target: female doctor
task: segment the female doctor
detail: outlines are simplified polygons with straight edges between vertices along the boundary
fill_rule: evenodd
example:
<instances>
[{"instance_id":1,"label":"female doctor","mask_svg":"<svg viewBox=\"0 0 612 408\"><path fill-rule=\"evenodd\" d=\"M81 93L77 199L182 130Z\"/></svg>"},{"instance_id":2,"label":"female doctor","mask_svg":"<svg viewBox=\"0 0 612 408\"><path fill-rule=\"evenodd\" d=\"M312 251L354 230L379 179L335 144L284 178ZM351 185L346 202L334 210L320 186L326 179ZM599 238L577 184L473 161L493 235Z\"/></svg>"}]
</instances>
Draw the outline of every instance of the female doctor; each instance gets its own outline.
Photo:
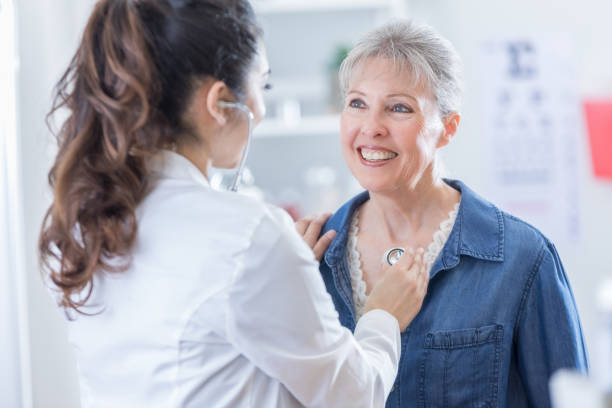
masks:
<instances>
[{"instance_id":1,"label":"female doctor","mask_svg":"<svg viewBox=\"0 0 612 408\"><path fill-rule=\"evenodd\" d=\"M69 337L76 350L83 406L176 407L180 406L221 407L382 407L396 377L401 346L400 333L418 312L427 288L421 250L390 268L370 296L354 334L341 326L330 297L326 292L313 251L319 258L334 234L316 240L325 217L297 225L302 238L285 213L238 194L211 190L207 178L209 166L236 167L244 158L252 128L264 115L262 92L267 86L269 67L251 6L246 0L101 0L96 4L74 58L58 86L53 110L66 109L68 116L58 133L59 151L49 177L55 195L40 235L40 251L50 284L69 319Z\"/></svg>"}]
</instances>

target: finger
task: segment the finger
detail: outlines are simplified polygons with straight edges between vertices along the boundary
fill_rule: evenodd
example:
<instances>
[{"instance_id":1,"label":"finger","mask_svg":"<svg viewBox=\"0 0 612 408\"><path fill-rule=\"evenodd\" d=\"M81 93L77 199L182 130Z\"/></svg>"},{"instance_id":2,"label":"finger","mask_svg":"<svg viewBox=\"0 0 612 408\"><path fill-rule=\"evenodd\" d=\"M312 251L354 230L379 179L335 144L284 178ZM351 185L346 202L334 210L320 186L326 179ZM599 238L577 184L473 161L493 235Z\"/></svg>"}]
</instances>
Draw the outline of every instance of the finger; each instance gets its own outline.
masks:
<instances>
[{"instance_id":1,"label":"finger","mask_svg":"<svg viewBox=\"0 0 612 408\"><path fill-rule=\"evenodd\" d=\"M331 214L322 214L317 216L316 216L308 226L308 227L303 235L304 239L312 249L318 240L321 230L323 226Z\"/></svg>"},{"instance_id":2,"label":"finger","mask_svg":"<svg viewBox=\"0 0 612 408\"><path fill-rule=\"evenodd\" d=\"M421 280L421 267L423 263L423 251L417 249L414 253L411 264L406 266L404 270L406 274L417 280Z\"/></svg>"},{"instance_id":3,"label":"finger","mask_svg":"<svg viewBox=\"0 0 612 408\"><path fill-rule=\"evenodd\" d=\"M407 248L403 255L399 258L398 262L393 265L393 267L397 267L397 270L409 270L414 264L416 257L416 253L413 248Z\"/></svg>"},{"instance_id":4,"label":"finger","mask_svg":"<svg viewBox=\"0 0 612 408\"><path fill-rule=\"evenodd\" d=\"M310 215L299 220L295 223L296 228L301 237L302 236L303 236L311 222L312 222L312 218Z\"/></svg>"},{"instance_id":5,"label":"finger","mask_svg":"<svg viewBox=\"0 0 612 408\"><path fill-rule=\"evenodd\" d=\"M421 273L424 263L424 251L422 248L418 248L415 252L415 256L414 256L412 265L410 266L410 270L417 276L421 275Z\"/></svg>"},{"instance_id":6,"label":"finger","mask_svg":"<svg viewBox=\"0 0 612 408\"><path fill-rule=\"evenodd\" d=\"M430 272L430 268L428 268L427 264L423 264L420 269L419 273L419 277L421 282L422 288L422 289L425 293L429 284Z\"/></svg>"},{"instance_id":7,"label":"finger","mask_svg":"<svg viewBox=\"0 0 612 408\"><path fill-rule=\"evenodd\" d=\"M313 254L314 252L315 258L320 262L323 256L323 255L335 237L337 232L333 230L329 230L318 240L313 249Z\"/></svg>"}]
</instances>

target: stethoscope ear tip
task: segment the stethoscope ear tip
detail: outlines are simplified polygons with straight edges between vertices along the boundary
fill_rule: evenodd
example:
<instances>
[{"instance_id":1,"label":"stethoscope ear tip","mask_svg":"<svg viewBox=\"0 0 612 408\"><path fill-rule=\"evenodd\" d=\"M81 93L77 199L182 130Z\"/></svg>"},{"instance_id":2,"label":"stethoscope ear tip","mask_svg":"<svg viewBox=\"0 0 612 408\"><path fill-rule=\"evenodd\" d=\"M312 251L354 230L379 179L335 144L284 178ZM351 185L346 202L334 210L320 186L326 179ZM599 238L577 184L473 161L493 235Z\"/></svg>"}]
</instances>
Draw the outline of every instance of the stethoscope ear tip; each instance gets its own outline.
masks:
<instances>
[{"instance_id":1,"label":"stethoscope ear tip","mask_svg":"<svg viewBox=\"0 0 612 408\"><path fill-rule=\"evenodd\" d=\"M246 113L248 116L250 120L254 120L254 115L248 107L244 104L237 102L232 102L220 100L217 103L218 106L222 108L234 108L242 111Z\"/></svg>"}]
</instances>

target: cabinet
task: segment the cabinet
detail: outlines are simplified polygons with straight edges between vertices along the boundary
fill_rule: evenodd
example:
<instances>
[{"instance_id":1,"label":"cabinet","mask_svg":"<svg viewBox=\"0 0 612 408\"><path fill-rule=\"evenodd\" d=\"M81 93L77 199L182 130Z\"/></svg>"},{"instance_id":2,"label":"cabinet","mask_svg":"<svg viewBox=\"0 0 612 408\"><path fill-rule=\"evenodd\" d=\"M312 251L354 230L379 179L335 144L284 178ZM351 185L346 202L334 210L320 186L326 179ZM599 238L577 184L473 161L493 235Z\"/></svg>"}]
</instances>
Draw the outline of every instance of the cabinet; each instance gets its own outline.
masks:
<instances>
[{"instance_id":1,"label":"cabinet","mask_svg":"<svg viewBox=\"0 0 612 408\"><path fill-rule=\"evenodd\" d=\"M256 185L263 190L268 200L289 207L298 207L301 214L324 210L332 211L357 189L340 153L339 134L339 117L340 107L336 75L342 49L350 48L365 32L390 19L407 15L407 0L254 0L253 5L264 32L264 39L270 64L272 89L266 93L267 116L255 130L255 137L247 165L253 174Z\"/></svg>"}]
</instances>

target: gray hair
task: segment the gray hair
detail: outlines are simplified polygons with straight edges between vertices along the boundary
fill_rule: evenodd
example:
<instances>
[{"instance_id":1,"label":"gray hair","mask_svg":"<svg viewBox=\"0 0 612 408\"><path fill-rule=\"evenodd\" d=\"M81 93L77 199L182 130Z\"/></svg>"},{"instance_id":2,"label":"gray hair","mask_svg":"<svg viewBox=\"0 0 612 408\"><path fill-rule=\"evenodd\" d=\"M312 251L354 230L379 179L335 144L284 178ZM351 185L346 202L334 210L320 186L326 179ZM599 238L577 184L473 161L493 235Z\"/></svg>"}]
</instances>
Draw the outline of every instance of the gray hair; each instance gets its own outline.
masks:
<instances>
[{"instance_id":1,"label":"gray hair","mask_svg":"<svg viewBox=\"0 0 612 408\"><path fill-rule=\"evenodd\" d=\"M348 92L349 81L356 67L372 57L380 57L392 60L399 71L410 70L415 84L421 83L429 88L435 95L440 113L445 116L452 112L459 112L463 88L462 83L461 62L452 44L430 26L406 20L399 20L388 23L369 32L355 45L341 65L339 75L341 88L344 95Z\"/></svg>"}]
</instances>

